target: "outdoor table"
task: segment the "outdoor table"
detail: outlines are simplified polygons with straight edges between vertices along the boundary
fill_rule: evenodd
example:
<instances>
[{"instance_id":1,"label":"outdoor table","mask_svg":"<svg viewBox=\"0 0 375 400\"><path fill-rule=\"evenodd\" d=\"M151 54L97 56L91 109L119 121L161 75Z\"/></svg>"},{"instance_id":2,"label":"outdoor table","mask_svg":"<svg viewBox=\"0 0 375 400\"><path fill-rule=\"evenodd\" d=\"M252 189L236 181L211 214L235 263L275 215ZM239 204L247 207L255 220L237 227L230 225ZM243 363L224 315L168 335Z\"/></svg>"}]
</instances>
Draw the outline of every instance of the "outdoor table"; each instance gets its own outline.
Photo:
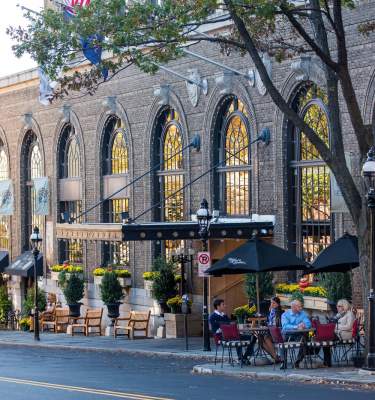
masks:
<instances>
[{"instance_id":1,"label":"outdoor table","mask_svg":"<svg viewBox=\"0 0 375 400\"><path fill-rule=\"evenodd\" d=\"M269 334L269 329L267 326L263 326L253 327L249 324L247 324L240 329L240 334L246 334L244 335L254 336L258 341L258 348L255 354L254 353L254 358L256 358L261 357L265 355L264 350L262 345L264 336L268 334ZM255 366L255 362L254 360L254 364Z\"/></svg>"},{"instance_id":2,"label":"outdoor table","mask_svg":"<svg viewBox=\"0 0 375 400\"><path fill-rule=\"evenodd\" d=\"M309 334L311 332L315 332L315 328L311 328L309 329L292 329L286 330L282 332L284 337L296 335L294 336L298 336L297 335L301 336L301 349L303 353L303 358L305 359L306 354L307 356L308 348L307 343L310 339Z\"/></svg>"}]
</instances>

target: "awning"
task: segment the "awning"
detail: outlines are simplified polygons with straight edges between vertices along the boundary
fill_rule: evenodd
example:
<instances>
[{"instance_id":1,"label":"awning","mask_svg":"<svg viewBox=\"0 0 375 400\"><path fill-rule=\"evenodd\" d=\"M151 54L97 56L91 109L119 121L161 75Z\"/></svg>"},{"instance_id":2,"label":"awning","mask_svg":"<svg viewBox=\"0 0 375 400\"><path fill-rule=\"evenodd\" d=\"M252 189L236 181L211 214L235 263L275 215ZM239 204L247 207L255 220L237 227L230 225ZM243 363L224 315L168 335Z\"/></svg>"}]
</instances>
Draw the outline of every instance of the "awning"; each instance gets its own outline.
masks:
<instances>
[{"instance_id":1,"label":"awning","mask_svg":"<svg viewBox=\"0 0 375 400\"><path fill-rule=\"evenodd\" d=\"M0 251L0 273L3 272L4 272L4 270L9 264L9 253L6 251Z\"/></svg>"},{"instance_id":2,"label":"awning","mask_svg":"<svg viewBox=\"0 0 375 400\"><path fill-rule=\"evenodd\" d=\"M28 251L23 253L13 262L7 267L5 268L4 273L11 275L16 275L24 277L32 277L34 274L34 256L31 251ZM39 253L37 261L37 276L43 276L43 257L42 253Z\"/></svg>"}]
</instances>

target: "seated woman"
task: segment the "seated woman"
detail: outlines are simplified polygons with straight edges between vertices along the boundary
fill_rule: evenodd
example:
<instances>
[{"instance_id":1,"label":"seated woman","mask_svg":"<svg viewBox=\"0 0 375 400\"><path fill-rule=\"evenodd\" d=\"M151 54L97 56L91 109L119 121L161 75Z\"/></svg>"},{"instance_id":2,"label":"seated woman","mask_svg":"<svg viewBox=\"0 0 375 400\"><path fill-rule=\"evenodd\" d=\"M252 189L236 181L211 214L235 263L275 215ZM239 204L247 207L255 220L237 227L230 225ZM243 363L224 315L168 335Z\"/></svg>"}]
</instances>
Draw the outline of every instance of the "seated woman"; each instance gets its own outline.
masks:
<instances>
[{"instance_id":1,"label":"seated woman","mask_svg":"<svg viewBox=\"0 0 375 400\"><path fill-rule=\"evenodd\" d=\"M283 311L281 307L281 302L279 297L272 297L267 320L267 326L274 326L281 327L281 318ZM264 350L274 359L276 363L281 363L282 361L278 354L275 351L271 335L266 335L262 337L261 344Z\"/></svg>"},{"instance_id":2,"label":"seated woman","mask_svg":"<svg viewBox=\"0 0 375 400\"><path fill-rule=\"evenodd\" d=\"M335 333L340 340L348 340L352 338L352 331L355 318L354 314L351 310L351 306L349 302L344 299L338 300L337 307L338 313L335 318L336 320L336 324Z\"/></svg>"}]
</instances>

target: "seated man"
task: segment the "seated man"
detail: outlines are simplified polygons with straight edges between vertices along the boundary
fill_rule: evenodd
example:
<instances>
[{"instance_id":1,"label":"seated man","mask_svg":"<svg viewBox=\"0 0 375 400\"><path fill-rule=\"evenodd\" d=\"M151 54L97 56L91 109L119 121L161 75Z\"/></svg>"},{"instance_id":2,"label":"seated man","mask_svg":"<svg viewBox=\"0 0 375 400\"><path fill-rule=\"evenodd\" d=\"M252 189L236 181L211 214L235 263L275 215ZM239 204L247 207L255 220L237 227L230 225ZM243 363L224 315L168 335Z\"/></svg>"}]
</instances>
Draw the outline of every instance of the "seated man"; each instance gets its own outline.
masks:
<instances>
[{"instance_id":1,"label":"seated man","mask_svg":"<svg viewBox=\"0 0 375 400\"><path fill-rule=\"evenodd\" d=\"M231 323L230 319L225 313L225 307L226 309L225 303L223 299L215 299L213 303L214 311L209 317L209 320L211 331L213 334L221 336L221 332L220 325L224 324L226 325ZM242 348L237 348L237 352L239 360L241 361L241 356L242 356L242 360L245 364L249 363L248 359L254 352L254 346L256 342L256 336L251 336L241 335L241 340L250 340L251 344L247 346L244 354L242 355Z\"/></svg>"},{"instance_id":2,"label":"seated man","mask_svg":"<svg viewBox=\"0 0 375 400\"><path fill-rule=\"evenodd\" d=\"M282 326L282 332L284 336L287 340L300 341L302 337L307 333L305 332L298 333L297 330L305 330L311 328L311 322L307 314L303 310L302 303L298 300L293 300L291 303L291 308L283 313L281 318ZM301 347L299 352L295 363L295 367L298 368L300 363L303 359L305 355L305 347Z\"/></svg>"}]
</instances>

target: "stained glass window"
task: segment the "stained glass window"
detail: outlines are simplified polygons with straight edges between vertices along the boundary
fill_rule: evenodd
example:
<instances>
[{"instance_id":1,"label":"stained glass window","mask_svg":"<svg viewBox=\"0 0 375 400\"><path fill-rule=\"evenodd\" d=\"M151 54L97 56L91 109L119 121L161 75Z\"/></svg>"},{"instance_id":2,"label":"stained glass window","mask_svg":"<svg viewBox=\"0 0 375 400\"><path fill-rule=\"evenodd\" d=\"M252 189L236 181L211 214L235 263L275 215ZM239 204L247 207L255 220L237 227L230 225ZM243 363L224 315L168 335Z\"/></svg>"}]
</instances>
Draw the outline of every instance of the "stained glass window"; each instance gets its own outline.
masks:
<instances>
[{"instance_id":1,"label":"stained glass window","mask_svg":"<svg viewBox=\"0 0 375 400\"><path fill-rule=\"evenodd\" d=\"M298 255L311 262L319 252L331 243L331 236L330 172L315 147L301 131L291 126L291 144L290 179L292 191L290 192L291 214L291 243ZM295 109L314 130L329 147L329 128L325 105L326 97L320 89L311 84L301 89L294 102Z\"/></svg>"},{"instance_id":2,"label":"stained glass window","mask_svg":"<svg viewBox=\"0 0 375 400\"><path fill-rule=\"evenodd\" d=\"M251 167L249 137L249 124L248 113L244 104L236 97L232 97L223 102L223 109L221 120L218 126L217 133L220 137L219 143L222 165L217 169L218 177L216 183L220 188L220 204L217 204L224 214L232 216L248 216L250 212L250 185Z\"/></svg>"},{"instance_id":3,"label":"stained glass window","mask_svg":"<svg viewBox=\"0 0 375 400\"><path fill-rule=\"evenodd\" d=\"M129 159L125 128L122 120L116 116L111 116L107 121L104 130L104 134L102 147L103 163L103 175L112 175L125 174L129 172ZM129 242L108 242L103 245L103 261L104 265L111 264L129 265ZM103 208L103 218L104 222L115 223L122 223L122 213L129 211L129 198L120 198L118 199L111 199L106 201Z\"/></svg>"},{"instance_id":4,"label":"stained glass window","mask_svg":"<svg viewBox=\"0 0 375 400\"><path fill-rule=\"evenodd\" d=\"M1 215L0 218L0 249L9 251L9 236L10 218L9 216ZM0 143L0 180L4 180L9 179L9 169L8 158L6 153L1 142Z\"/></svg>"}]
</instances>

